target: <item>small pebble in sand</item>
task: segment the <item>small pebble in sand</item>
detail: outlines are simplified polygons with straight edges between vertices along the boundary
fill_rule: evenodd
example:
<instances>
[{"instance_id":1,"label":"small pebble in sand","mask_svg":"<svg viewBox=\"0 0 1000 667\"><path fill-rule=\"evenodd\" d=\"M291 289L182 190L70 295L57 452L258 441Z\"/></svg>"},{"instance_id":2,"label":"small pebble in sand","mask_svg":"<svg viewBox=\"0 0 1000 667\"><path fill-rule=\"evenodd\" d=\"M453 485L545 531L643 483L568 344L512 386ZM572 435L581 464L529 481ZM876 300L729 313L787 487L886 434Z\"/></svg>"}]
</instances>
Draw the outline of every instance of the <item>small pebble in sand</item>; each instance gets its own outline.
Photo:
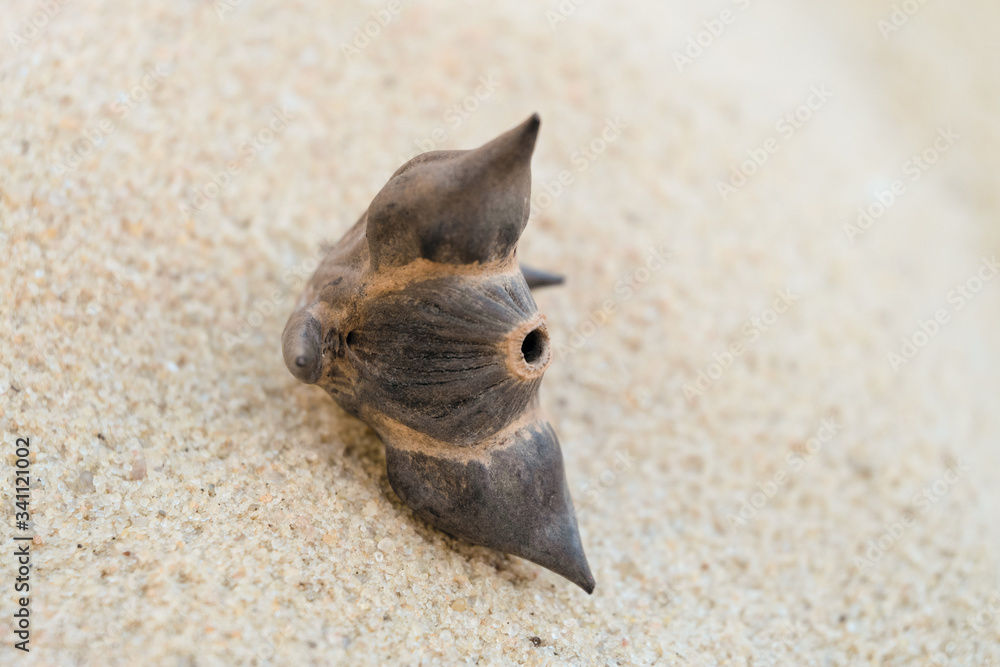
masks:
<instances>
[{"instance_id":1,"label":"small pebble in sand","mask_svg":"<svg viewBox=\"0 0 1000 667\"><path fill-rule=\"evenodd\" d=\"M147 468L145 459L140 452L136 454L132 464L130 475L130 479L134 481L145 479L147 472Z\"/></svg>"},{"instance_id":2,"label":"small pebble in sand","mask_svg":"<svg viewBox=\"0 0 1000 667\"><path fill-rule=\"evenodd\" d=\"M88 471L81 471L77 481L77 488L82 493L92 493L96 491L96 488L94 484L94 476L92 472Z\"/></svg>"}]
</instances>

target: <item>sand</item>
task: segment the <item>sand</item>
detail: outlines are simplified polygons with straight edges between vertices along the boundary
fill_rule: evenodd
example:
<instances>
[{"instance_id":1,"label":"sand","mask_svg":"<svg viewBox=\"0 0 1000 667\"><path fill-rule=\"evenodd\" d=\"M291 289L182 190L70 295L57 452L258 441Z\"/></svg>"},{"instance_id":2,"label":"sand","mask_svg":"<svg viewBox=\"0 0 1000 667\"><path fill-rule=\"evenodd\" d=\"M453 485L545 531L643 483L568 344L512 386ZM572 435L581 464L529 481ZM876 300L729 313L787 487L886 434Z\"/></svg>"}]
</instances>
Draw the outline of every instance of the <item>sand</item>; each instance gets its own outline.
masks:
<instances>
[{"instance_id":1,"label":"sand","mask_svg":"<svg viewBox=\"0 0 1000 667\"><path fill-rule=\"evenodd\" d=\"M893 17L893 3L681 2L588 3L184 1L135 5L95 0L7 1L0 18L0 425L4 446L0 635L2 664L689 665L1000 665L1000 488L997 479L1000 283L990 262L999 250L997 177L1000 56L993 35L1000 13L994 2L910 4ZM585 547L598 584L593 597L532 563L450 539L413 516L388 487L380 441L318 389L295 382L280 360L279 335L323 242L335 240L357 219L392 171L418 151L477 146L538 110L543 119L534 162L533 215L519 249L525 263L566 274L566 285L536 294L560 352L542 383L542 404L560 437ZM14 534L31 541L30 654L14 649ZM17 438L30 438L31 525L18 532L12 501Z\"/></svg>"}]
</instances>

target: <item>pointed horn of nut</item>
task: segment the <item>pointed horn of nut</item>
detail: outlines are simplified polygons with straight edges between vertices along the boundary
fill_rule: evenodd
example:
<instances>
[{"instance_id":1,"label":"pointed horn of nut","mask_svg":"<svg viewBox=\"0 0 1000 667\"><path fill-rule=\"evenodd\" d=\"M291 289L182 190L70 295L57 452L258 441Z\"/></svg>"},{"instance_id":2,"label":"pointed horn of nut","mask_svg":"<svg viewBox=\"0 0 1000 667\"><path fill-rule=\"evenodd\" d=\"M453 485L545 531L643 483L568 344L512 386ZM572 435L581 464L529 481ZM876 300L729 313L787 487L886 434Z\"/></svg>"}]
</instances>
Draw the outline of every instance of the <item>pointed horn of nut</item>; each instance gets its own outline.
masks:
<instances>
[{"instance_id":1,"label":"pointed horn of nut","mask_svg":"<svg viewBox=\"0 0 1000 667\"><path fill-rule=\"evenodd\" d=\"M529 288L534 289L548 286L561 285L564 281L564 277L560 275L529 267L522 264L520 268Z\"/></svg>"},{"instance_id":2,"label":"pointed horn of nut","mask_svg":"<svg viewBox=\"0 0 1000 667\"><path fill-rule=\"evenodd\" d=\"M531 181L530 163L540 124L539 116L535 113L525 122L475 150L435 152L419 156L400 168L369 206L367 235L373 268L405 265L420 257L437 262L453 264L484 263L507 258L512 254L528 219Z\"/></svg>"},{"instance_id":3,"label":"pointed horn of nut","mask_svg":"<svg viewBox=\"0 0 1000 667\"><path fill-rule=\"evenodd\" d=\"M565 477L561 452L554 432L547 422L534 421L517 428L503 444L461 459L448 454L413 448L408 443L387 441L387 467L390 484L404 502L429 523L454 536L528 559L568 579L591 594L596 584L584 552Z\"/></svg>"}]
</instances>

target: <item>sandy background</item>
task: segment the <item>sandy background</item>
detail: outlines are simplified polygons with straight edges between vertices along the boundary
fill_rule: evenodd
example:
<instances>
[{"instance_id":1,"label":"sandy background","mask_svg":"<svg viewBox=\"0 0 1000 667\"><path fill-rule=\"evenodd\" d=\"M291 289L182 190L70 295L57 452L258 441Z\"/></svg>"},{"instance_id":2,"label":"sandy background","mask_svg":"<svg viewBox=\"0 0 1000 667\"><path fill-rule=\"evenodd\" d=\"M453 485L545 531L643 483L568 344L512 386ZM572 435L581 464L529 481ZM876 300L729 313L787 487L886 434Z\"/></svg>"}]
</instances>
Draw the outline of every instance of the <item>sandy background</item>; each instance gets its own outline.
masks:
<instances>
[{"instance_id":1,"label":"sandy background","mask_svg":"<svg viewBox=\"0 0 1000 667\"><path fill-rule=\"evenodd\" d=\"M43 3L6 0L0 20L0 430L4 435L0 663L52 665L159 664L1000 665L999 279L975 283L983 261L999 252L1000 63L995 2L929 2L885 39L877 24L893 14L890 2L587 2L555 23L558 3L415 3L278 1L129 3L68 0L43 13ZM560 438L597 589L592 597L536 565L449 539L412 516L387 486L381 443L318 389L297 384L280 360L279 335L322 241L335 239L353 223L396 166L423 148L472 148L534 112L544 119L533 165L536 194L567 170L572 180L556 197L538 198L519 252L526 263L567 274L567 285L536 295L562 354L547 374L541 399ZM33 544L31 654L13 650L13 442L31 437ZM906 189L853 243L843 228L899 178ZM887 358L941 309L948 319L909 362L894 369ZM724 201L717 184L765 144L779 149ZM673 57L725 10L730 21L681 72ZM956 137L914 181L906 163L950 127ZM344 48L380 9L393 19L355 53ZM809 101L813 87L831 93L790 133L778 124ZM578 151L603 135L612 140L590 156ZM651 248L668 260L646 268Z\"/></svg>"}]
</instances>

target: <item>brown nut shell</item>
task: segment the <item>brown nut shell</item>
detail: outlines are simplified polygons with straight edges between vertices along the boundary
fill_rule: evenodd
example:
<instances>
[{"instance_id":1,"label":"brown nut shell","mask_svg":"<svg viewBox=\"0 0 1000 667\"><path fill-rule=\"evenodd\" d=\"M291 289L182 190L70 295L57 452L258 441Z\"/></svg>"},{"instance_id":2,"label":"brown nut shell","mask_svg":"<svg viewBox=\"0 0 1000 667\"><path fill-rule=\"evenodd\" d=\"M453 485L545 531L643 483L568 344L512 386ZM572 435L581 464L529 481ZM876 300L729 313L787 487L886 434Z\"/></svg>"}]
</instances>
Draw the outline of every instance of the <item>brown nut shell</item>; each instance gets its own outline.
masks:
<instances>
[{"instance_id":1,"label":"brown nut shell","mask_svg":"<svg viewBox=\"0 0 1000 667\"><path fill-rule=\"evenodd\" d=\"M595 583L583 550L564 471L561 449L552 427L541 416L536 393L553 356L545 318L539 313L528 287L561 283L561 277L518 266L515 247L529 217L530 161L540 122L535 114L519 126L474 151L436 151L415 157L395 173L354 227L332 248L309 282L283 332L282 349L286 364L296 379L323 387L344 409L371 425L386 444L388 479L398 495L418 516L451 535L532 560L592 592Z\"/></svg>"}]
</instances>

